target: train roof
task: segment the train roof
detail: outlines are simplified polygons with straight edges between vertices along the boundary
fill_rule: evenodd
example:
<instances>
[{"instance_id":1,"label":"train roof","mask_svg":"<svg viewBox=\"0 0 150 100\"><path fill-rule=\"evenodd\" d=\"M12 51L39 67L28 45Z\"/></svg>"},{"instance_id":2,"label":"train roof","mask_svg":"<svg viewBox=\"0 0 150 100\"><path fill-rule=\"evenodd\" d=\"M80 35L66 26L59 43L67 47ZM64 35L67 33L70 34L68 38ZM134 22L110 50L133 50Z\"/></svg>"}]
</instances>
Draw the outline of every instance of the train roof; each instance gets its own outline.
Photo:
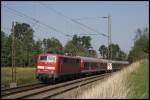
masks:
<instances>
[{"instance_id":1,"label":"train roof","mask_svg":"<svg viewBox=\"0 0 150 100\"><path fill-rule=\"evenodd\" d=\"M56 54L46 53L42 53L38 55L40 56L44 55L43 56L53 55L51 56L63 57L70 58L74 58L79 59L79 57L75 56L69 56L60 54Z\"/></svg>"},{"instance_id":2,"label":"train roof","mask_svg":"<svg viewBox=\"0 0 150 100\"><path fill-rule=\"evenodd\" d=\"M102 62L106 63L110 60L106 59L94 58L90 57L76 56L70 56L59 54L43 53L39 54L39 56L44 55L53 55L61 57L75 58L81 59L82 61L89 62ZM117 61L113 60L112 63L117 63L121 64L119 63L124 64L129 64L129 62L127 61Z\"/></svg>"},{"instance_id":3,"label":"train roof","mask_svg":"<svg viewBox=\"0 0 150 100\"><path fill-rule=\"evenodd\" d=\"M112 63L120 63L125 64L129 64L129 62L127 61L112 61Z\"/></svg>"},{"instance_id":4,"label":"train roof","mask_svg":"<svg viewBox=\"0 0 150 100\"><path fill-rule=\"evenodd\" d=\"M88 57L76 56L79 57L82 61L89 62L98 62L103 61L101 59L97 58Z\"/></svg>"},{"instance_id":5,"label":"train roof","mask_svg":"<svg viewBox=\"0 0 150 100\"><path fill-rule=\"evenodd\" d=\"M110 60L106 59L94 58L90 57L86 57L78 56L80 58L84 61L87 62L102 62L106 63ZM114 61L113 59L112 63L125 64L129 64L129 62L127 61Z\"/></svg>"}]
</instances>

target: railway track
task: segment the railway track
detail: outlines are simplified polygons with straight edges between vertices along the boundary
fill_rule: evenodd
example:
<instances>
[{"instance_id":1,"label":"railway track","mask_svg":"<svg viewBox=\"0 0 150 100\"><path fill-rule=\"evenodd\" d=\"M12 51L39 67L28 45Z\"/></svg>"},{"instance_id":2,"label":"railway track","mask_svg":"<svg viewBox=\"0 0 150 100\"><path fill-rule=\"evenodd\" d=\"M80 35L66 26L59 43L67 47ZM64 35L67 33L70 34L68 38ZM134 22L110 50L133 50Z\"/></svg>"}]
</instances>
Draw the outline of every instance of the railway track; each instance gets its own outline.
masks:
<instances>
[{"instance_id":1,"label":"railway track","mask_svg":"<svg viewBox=\"0 0 150 100\"><path fill-rule=\"evenodd\" d=\"M20 86L13 88L1 89L1 96L4 96L14 94L20 92L29 90L42 87L46 86L46 84L38 83L35 83L31 84Z\"/></svg>"},{"instance_id":2,"label":"railway track","mask_svg":"<svg viewBox=\"0 0 150 100\"><path fill-rule=\"evenodd\" d=\"M60 83L55 85L51 85L45 86L38 88L39 87L32 89L34 88L30 89L23 91L23 90L19 92L16 92L12 94L9 94L2 96L1 100L2 99L45 99L52 98L54 96L60 95L60 94L76 88L80 86L83 86L89 84L98 80L103 79L109 76L112 73L108 73L106 74L96 75L88 77L83 78L70 81L64 82L65 83Z\"/></svg>"}]
</instances>

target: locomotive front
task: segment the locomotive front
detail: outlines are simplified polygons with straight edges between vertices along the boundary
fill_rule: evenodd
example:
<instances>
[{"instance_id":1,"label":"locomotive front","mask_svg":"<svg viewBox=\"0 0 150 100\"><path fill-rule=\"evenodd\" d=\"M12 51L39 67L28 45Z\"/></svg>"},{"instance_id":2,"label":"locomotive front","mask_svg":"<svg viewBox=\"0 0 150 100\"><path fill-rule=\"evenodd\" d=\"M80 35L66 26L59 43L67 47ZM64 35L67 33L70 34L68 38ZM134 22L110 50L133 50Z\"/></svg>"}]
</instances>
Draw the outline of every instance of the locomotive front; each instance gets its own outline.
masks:
<instances>
[{"instance_id":1,"label":"locomotive front","mask_svg":"<svg viewBox=\"0 0 150 100\"><path fill-rule=\"evenodd\" d=\"M38 57L37 64L37 68L36 69L37 77L36 75L37 79L39 79L40 81L47 82L52 81L57 78L57 64L58 66L57 59L57 55L45 54L40 54Z\"/></svg>"}]
</instances>

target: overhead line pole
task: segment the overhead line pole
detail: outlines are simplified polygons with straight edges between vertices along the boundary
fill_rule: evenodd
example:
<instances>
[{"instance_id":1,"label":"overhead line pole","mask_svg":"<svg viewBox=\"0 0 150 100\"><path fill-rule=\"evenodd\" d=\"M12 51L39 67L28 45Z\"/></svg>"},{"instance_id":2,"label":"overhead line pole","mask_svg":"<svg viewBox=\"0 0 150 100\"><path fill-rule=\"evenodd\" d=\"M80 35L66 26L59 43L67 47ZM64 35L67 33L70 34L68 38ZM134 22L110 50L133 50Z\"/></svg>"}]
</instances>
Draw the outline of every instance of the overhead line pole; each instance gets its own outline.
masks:
<instances>
[{"instance_id":1,"label":"overhead line pole","mask_svg":"<svg viewBox=\"0 0 150 100\"><path fill-rule=\"evenodd\" d=\"M111 17L112 16L108 15L108 46L110 46L110 48L108 48L108 55L109 59L108 57L110 63L111 63L112 57L112 48L111 43L112 45L111 40Z\"/></svg>"},{"instance_id":2,"label":"overhead line pole","mask_svg":"<svg viewBox=\"0 0 150 100\"><path fill-rule=\"evenodd\" d=\"M108 60L111 64L112 56L112 48L111 43L112 45L111 36L111 16L109 14L108 17L100 17L103 18L108 18ZM110 47L109 48L109 46L110 46Z\"/></svg>"},{"instance_id":3,"label":"overhead line pole","mask_svg":"<svg viewBox=\"0 0 150 100\"><path fill-rule=\"evenodd\" d=\"M98 18L107 18L108 19L108 36L102 33L100 35L102 35L108 37L108 53L107 54L108 55L108 60L110 64L112 62L112 47L111 44L112 44L112 40L111 40L111 16L109 15L104 17L98 17ZM96 34L83 34L83 35L96 35ZM85 26L86 27L86 26ZM98 35L98 34L97 35Z\"/></svg>"}]
</instances>

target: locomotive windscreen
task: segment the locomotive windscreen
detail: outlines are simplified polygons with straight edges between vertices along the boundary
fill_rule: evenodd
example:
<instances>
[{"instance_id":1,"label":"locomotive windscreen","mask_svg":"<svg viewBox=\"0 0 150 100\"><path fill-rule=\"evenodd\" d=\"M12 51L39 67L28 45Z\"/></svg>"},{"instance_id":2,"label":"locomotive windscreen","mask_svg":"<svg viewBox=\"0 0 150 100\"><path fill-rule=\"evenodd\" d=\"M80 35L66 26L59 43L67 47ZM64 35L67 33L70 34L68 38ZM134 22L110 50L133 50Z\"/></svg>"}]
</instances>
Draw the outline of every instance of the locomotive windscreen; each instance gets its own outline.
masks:
<instances>
[{"instance_id":1,"label":"locomotive windscreen","mask_svg":"<svg viewBox=\"0 0 150 100\"><path fill-rule=\"evenodd\" d=\"M45 60L46 61L47 60L47 56L40 56L40 60Z\"/></svg>"},{"instance_id":2,"label":"locomotive windscreen","mask_svg":"<svg viewBox=\"0 0 150 100\"><path fill-rule=\"evenodd\" d=\"M47 56L40 56L39 60L51 62L56 62L56 56L49 55Z\"/></svg>"}]
</instances>

